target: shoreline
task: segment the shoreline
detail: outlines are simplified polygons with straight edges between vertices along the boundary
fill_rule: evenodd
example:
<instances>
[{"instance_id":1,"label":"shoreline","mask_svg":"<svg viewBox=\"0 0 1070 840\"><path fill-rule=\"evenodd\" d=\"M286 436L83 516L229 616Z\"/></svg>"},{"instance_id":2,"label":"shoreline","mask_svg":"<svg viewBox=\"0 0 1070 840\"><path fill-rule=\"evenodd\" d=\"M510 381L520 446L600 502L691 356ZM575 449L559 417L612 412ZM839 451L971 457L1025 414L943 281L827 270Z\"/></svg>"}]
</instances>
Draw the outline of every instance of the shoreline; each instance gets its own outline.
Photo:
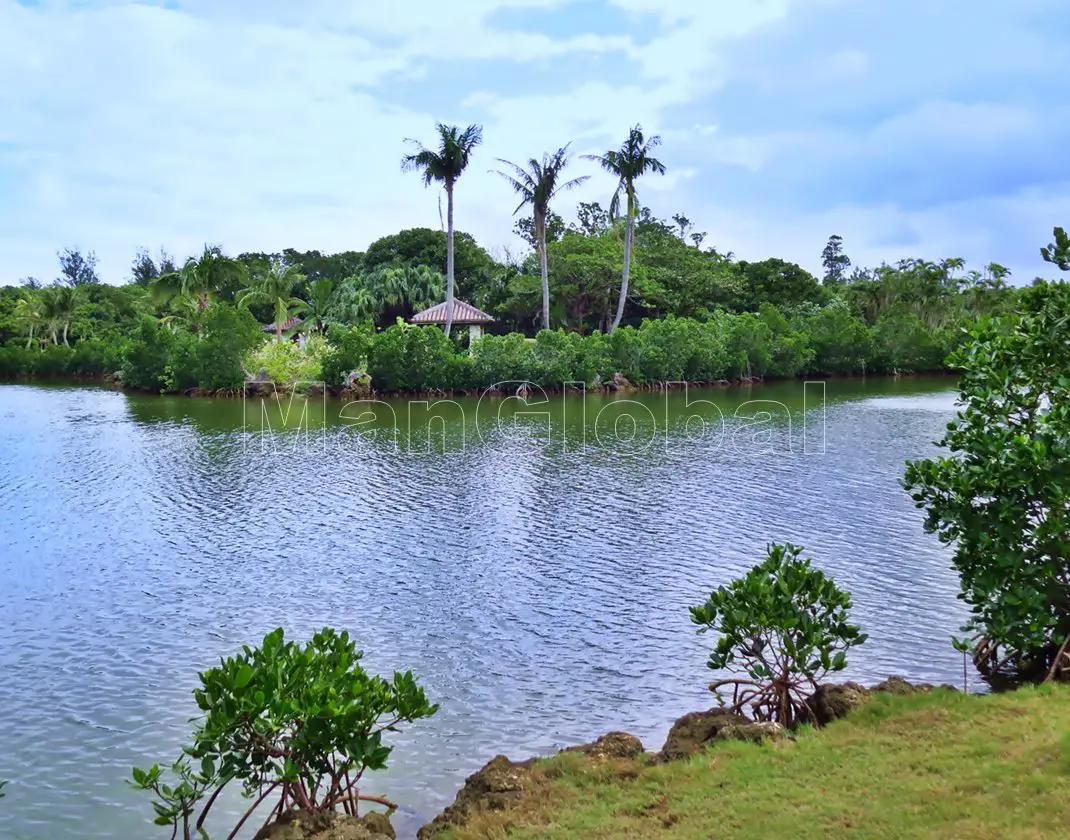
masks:
<instances>
[{"instance_id":1,"label":"shoreline","mask_svg":"<svg viewBox=\"0 0 1070 840\"><path fill-rule=\"evenodd\" d=\"M815 374L793 377L753 377L729 380L703 381L666 381L651 383L632 383L627 380L581 387L561 386L541 386L534 383L513 380L502 385L517 385L512 390L490 386L485 388L378 391L373 388L353 389L316 383L305 389L272 383L250 382L244 388L216 390L193 388L182 391L154 391L125 386L111 374L97 374L81 376L47 377L26 376L0 379L0 385L38 384L49 385L97 385L103 389L136 395L201 399L242 399L246 397L323 396L341 400L454 398L516 397L573 395L577 396L634 393L662 393L693 388L724 390L794 382L803 383L876 379L880 381L923 378L957 378L953 370L916 372Z\"/></svg>"}]
</instances>

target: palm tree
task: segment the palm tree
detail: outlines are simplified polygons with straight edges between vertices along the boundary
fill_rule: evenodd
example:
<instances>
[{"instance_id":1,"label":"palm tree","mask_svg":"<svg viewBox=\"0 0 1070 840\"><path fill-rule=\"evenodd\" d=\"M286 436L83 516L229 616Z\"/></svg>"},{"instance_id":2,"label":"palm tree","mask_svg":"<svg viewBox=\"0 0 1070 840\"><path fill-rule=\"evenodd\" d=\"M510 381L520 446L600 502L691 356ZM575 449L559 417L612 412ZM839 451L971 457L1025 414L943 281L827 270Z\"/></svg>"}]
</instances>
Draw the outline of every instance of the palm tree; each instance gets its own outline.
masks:
<instances>
[{"instance_id":1,"label":"palm tree","mask_svg":"<svg viewBox=\"0 0 1070 840\"><path fill-rule=\"evenodd\" d=\"M224 255L219 247L205 245L203 253L200 257L190 257L179 271L162 274L155 282L156 289L169 298L179 293L190 295L196 297L200 312L204 312L211 297L228 288L237 288L243 285L246 279L246 271L242 264Z\"/></svg>"},{"instance_id":2,"label":"palm tree","mask_svg":"<svg viewBox=\"0 0 1070 840\"><path fill-rule=\"evenodd\" d=\"M462 131L457 127L437 123L438 150L427 149L417 141L409 139L405 141L416 145L416 151L403 157L401 163L403 171L415 171L420 172L426 187L437 181L443 183L447 198L447 263L446 316L445 331L448 336L452 326L454 307L454 185L466 168L475 149L482 141L482 126L470 125Z\"/></svg>"},{"instance_id":3,"label":"palm tree","mask_svg":"<svg viewBox=\"0 0 1070 840\"><path fill-rule=\"evenodd\" d=\"M595 160L604 170L617 177L618 183L609 208L611 217L615 219L619 216L621 192L626 195L627 211L624 250L624 260L621 289L616 314L609 330L610 334L618 327L623 317L628 289L634 229L634 221L638 206L635 181L648 172L664 175L665 166L649 153L660 144L660 137L655 135L645 139L641 126L637 125L630 130L628 137L618 150L610 150L601 155L584 155L586 159Z\"/></svg>"},{"instance_id":4,"label":"palm tree","mask_svg":"<svg viewBox=\"0 0 1070 840\"><path fill-rule=\"evenodd\" d=\"M389 267L382 269L371 278L371 290L383 306L405 307L413 313L432 306L440 300L447 282L441 273L425 265L417 266Z\"/></svg>"},{"instance_id":5,"label":"palm tree","mask_svg":"<svg viewBox=\"0 0 1070 840\"><path fill-rule=\"evenodd\" d=\"M321 334L325 333L329 324L333 319L333 311L336 299L334 283L329 277L322 277L310 284L308 292L305 313L312 330Z\"/></svg>"},{"instance_id":6,"label":"palm tree","mask_svg":"<svg viewBox=\"0 0 1070 840\"><path fill-rule=\"evenodd\" d=\"M63 344L68 345L68 331L70 323L77 301L75 288L67 286L51 286L42 290L41 309L42 319L49 328L53 345L59 343L59 334L61 329Z\"/></svg>"},{"instance_id":7,"label":"palm tree","mask_svg":"<svg viewBox=\"0 0 1070 840\"><path fill-rule=\"evenodd\" d=\"M200 333L203 322L204 314L200 308L198 299L195 295L179 294L170 301L169 305L170 313L160 318L160 322L174 329L181 326L194 333Z\"/></svg>"},{"instance_id":8,"label":"palm tree","mask_svg":"<svg viewBox=\"0 0 1070 840\"><path fill-rule=\"evenodd\" d=\"M266 269L255 278L253 284L239 296L239 302L245 304L252 301L270 304L274 307L276 338L281 344L283 337L283 325L293 312L303 312L308 304L293 295L293 290L307 279L295 266L286 264L275 256L270 261Z\"/></svg>"},{"instance_id":9,"label":"palm tree","mask_svg":"<svg viewBox=\"0 0 1070 840\"><path fill-rule=\"evenodd\" d=\"M44 325L46 320L43 313L42 302L39 295L30 290L17 300L15 306L13 314L15 319L27 332L27 341L26 348L29 349L32 345L36 329Z\"/></svg>"},{"instance_id":10,"label":"palm tree","mask_svg":"<svg viewBox=\"0 0 1070 840\"><path fill-rule=\"evenodd\" d=\"M522 198L514 214L528 204L532 206L534 231L539 258L542 282L542 303L543 329L550 329L550 310L546 240L546 222L549 210L549 202L560 192L574 188L587 180L591 176L583 176L558 184L558 180L568 161L568 148L570 144L566 144L553 154L544 154L541 162L533 158L528 161L526 169L507 160L499 159L500 162L512 168L516 176L501 171L497 173L510 182L515 192Z\"/></svg>"}]
</instances>

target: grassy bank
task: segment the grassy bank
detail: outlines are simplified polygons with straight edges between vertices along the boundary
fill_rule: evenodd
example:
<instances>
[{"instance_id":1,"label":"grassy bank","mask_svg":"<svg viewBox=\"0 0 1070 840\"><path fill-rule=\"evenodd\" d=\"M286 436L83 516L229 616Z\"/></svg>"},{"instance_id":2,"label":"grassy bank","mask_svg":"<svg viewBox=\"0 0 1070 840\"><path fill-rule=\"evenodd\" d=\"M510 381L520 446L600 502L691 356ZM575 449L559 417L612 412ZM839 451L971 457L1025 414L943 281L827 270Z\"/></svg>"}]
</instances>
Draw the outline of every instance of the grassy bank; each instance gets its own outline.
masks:
<instances>
[{"instance_id":1,"label":"grassy bank","mask_svg":"<svg viewBox=\"0 0 1070 840\"><path fill-rule=\"evenodd\" d=\"M802 729L794 741L762 745L742 743L720 743L693 760L658 765L644 759L619 759L597 765L569 753L538 764L536 785L517 809L476 815L469 824L443 835L451 840L613 838L677 838L685 840L849 837L856 838L1064 838L1070 825L1070 687L1044 686L1001 695L964 695L944 691L911 696L878 695L848 718L820 730Z\"/></svg>"}]
</instances>

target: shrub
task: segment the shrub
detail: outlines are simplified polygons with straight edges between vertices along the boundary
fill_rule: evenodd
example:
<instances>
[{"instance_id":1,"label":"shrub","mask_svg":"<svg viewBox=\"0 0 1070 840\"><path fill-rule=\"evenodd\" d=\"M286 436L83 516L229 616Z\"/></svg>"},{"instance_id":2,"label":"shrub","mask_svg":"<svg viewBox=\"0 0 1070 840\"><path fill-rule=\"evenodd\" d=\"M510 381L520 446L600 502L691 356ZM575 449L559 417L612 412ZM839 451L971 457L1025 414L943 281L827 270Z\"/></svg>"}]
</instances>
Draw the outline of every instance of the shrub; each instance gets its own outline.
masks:
<instances>
[{"instance_id":1,"label":"shrub","mask_svg":"<svg viewBox=\"0 0 1070 840\"><path fill-rule=\"evenodd\" d=\"M195 344L193 376L199 387L211 390L239 390L244 386L245 372L242 363L248 353L264 339L260 324L246 308L223 303L211 304L205 313L200 340Z\"/></svg>"},{"instance_id":2,"label":"shrub","mask_svg":"<svg viewBox=\"0 0 1070 840\"><path fill-rule=\"evenodd\" d=\"M167 370L175 340L175 333L168 328L159 324L154 317L145 316L123 351L120 367L124 384L134 388L151 391L159 391L167 388L168 376Z\"/></svg>"},{"instance_id":3,"label":"shrub","mask_svg":"<svg viewBox=\"0 0 1070 840\"><path fill-rule=\"evenodd\" d=\"M171 767L178 783L166 784L160 766L133 770L133 786L155 793L156 824L173 826L183 839L191 837L191 828L199 833L220 789L234 780L241 784L243 797L255 799L230 836L262 805L267 809L268 819L298 810L356 812L358 800L370 798L358 794L357 787L365 771L383 769L393 748L383 743L384 733L395 732L398 724L433 715L438 707L430 704L411 672L393 674L392 681L366 673L359 663L363 655L346 633L324 628L305 645L285 641L281 627L265 636L260 647L248 648L200 675L200 686L193 694L203 716L182 756Z\"/></svg>"},{"instance_id":4,"label":"shrub","mask_svg":"<svg viewBox=\"0 0 1070 840\"><path fill-rule=\"evenodd\" d=\"M429 388L449 387L452 366L450 361L454 354L453 344L440 328L434 327L422 327L401 323L386 329L376 335L368 353L368 365L374 388L381 391L417 391Z\"/></svg>"},{"instance_id":5,"label":"shrub","mask_svg":"<svg viewBox=\"0 0 1070 840\"><path fill-rule=\"evenodd\" d=\"M716 680L710 687L724 703L722 690L732 688L731 711L740 712L749 707L757 720L775 721L789 727L812 717L804 700L826 674L844 669L847 649L863 643L867 637L846 620L851 597L801 555L803 548L791 545L771 544L765 561L740 578L713 592L705 604L690 608L692 621L700 626L699 634L713 628L720 636L707 664L713 670L724 670L738 661L748 677Z\"/></svg>"},{"instance_id":6,"label":"shrub","mask_svg":"<svg viewBox=\"0 0 1070 840\"><path fill-rule=\"evenodd\" d=\"M321 336L310 336L303 348L290 341L268 341L252 351L247 357L245 365L250 372L264 369L273 383L285 385L295 383L317 383L323 381L323 361L328 355L331 349Z\"/></svg>"},{"instance_id":7,"label":"shrub","mask_svg":"<svg viewBox=\"0 0 1070 840\"><path fill-rule=\"evenodd\" d=\"M970 606L972 617L964 629L977 635L974 660L983 673L1039 678L1057 672L1070 672L1063 654L1070 640L1070 447L1070 284L1043 284L1023 291L1018 314L980 321L971 332L969 341L949 359L958 370L961 408L939 444L951 453L946 457L909 461L903 483L918 507L926 510L925 528L956 548L952 561L961 578L961 598Z\"/></svg>"},{"instance_id":8,"label":"shrub","mask_svg":"<svg viewBox=\"0 0 1070 840\"><path fill-rule=\"evenodd\" d=\"M328 343L321 363L321 375L328 385L337 387L343 385L348 375L355 370L363 370L367 363L367 357L373 334L367 326L359 326L348 328L339 325L331 326L328 336Z\"/></svg>"}]
</instances>

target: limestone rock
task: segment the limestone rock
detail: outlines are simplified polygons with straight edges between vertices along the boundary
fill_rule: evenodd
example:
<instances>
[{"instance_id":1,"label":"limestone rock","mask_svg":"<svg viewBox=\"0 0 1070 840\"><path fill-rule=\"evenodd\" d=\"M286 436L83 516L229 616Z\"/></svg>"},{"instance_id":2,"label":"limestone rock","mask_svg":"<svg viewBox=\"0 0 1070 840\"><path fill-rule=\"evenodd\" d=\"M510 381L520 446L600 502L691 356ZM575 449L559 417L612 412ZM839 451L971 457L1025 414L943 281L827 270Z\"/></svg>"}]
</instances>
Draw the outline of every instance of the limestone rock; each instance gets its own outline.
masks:
<instances>
[{"instance_id":1,"label":"limestone rock","mask_svg":"<svg viewBox=\"0 0 1070 840\"><path fill-rule=\"evenodd\" d=\"M858 683L849 682L841 684L828 684L819 686L806 702L818 725L825 725L845 717L854 709L860 706L869 699L870 692Z\"/></svg>"},{"instance_id":2,"label":"limestone rock","mask_svg":"<svg viewBox=\"0 0 1070 840\"><path fill-rule=\"evenodd\" d=\"M355 817L336 812L316 812L298 811L283 815L279 820L265 827L255 836L254 840L395 840L396 834L385 814L370 812L362 817Z\"/></svg>"},{"instance_id":3,"label":"limestone rock","mask_svg":"<svg viewBox=\"0 0 1070 840\"><path fill-rule=\"evenodd\" d=\"M721 729L732 726L738 727L752 723L741 715L718 708L706 711L690 713L681 717L674 723L658 756L658 761L665 761L687 759L701 752L710 742L714 741Z\"/></svg>"},{"instance_id":4,"label":"limestone rock","mask_svg":"<svg viewBox=\"0 0 1070 840\"><path fill-rule=\"evenodd\" d=\"M562 752L580 752L595 760L599 760L619 758L635 758L643 753L644 749L640 740L634 736L627 733L614 731L602 736L592 743L567 748Z\"/></svg>"},{"instance_id":5,"label":"limestone rock","mask_svg":"<svg viewBox=\"0 0 1070 840\"><path fill-rule=\"evenodd\" d=\"M430 823L422 827L417 834L418 840L429 840L448 826L464 825L472 813L482 810L491 811L500 811L517 804L531 784L531 769L535 762L534 758L524 762L513 762L503 755L498 755L477 772L467 778L455 801Z\"/></svg>"}]
</instances>

